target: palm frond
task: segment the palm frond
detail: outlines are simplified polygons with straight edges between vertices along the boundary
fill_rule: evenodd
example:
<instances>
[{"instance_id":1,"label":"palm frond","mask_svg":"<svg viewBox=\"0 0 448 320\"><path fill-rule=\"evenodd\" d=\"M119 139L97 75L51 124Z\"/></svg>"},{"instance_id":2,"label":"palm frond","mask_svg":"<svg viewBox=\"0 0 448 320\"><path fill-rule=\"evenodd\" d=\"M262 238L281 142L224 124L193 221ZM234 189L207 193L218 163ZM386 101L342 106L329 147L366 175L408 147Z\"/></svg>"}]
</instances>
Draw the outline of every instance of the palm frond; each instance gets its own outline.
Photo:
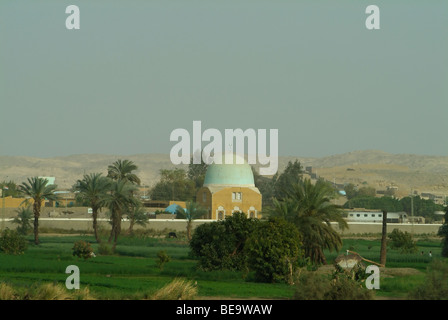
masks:
<instances>
[{"instance_id":1,"label":"palm frond","mask_svg":"<svg viewBox=\"0 0 448 320\"><path fill-rule=\"evenodd\" d=\"M108 174L107 176L114 180L124 180L130 182L134 184L140 185L141 181L137 175L132 172L139 169L132 161L126 159L121 161L120 159L108 166Z\"/></svg>"}]
</instances>

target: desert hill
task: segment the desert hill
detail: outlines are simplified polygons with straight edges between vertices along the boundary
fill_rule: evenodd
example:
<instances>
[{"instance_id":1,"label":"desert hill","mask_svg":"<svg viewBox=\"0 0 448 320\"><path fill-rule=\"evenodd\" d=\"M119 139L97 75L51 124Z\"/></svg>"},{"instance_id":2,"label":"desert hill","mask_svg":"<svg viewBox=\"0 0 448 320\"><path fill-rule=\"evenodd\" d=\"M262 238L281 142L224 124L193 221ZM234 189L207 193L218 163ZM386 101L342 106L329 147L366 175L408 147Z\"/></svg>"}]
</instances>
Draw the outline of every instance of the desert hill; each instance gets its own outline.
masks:
<instances>
[{"instance_id":1,"label":"desert hill","mask_svg":"<svg viewBox=\"0 0 448 320\"><path fill-rule=\"evenodd\" d=\"M392 154L380 151L367 150L316 158L289 156L279 157L279 171L281 172L289 161L299 160L304 167L312 167L312 172L319 176L337 184L350 183L357 185L368 185L374 187L378 190L383 190L389 186L397 186L399 195L406 195L415 190L420 193L425 192L443 195L448 195L448 156L437 156L406 154ZM38 158L18 156L0 156L0 181L11 180L20 183L33 176L49 176L56 177L56 183L61 188L68 188L85 173L96 172L102 172L106 174L107 166L118 159L128 159L134 161L139 167L138 173L144 185L151 186L158 182L160 169L167 169L176 167L170 162L169 155L165 154L108 155L103 154L86 154L47 158ZM187 167L183 164L182 169Z\"/></svg>"}]
</instances>

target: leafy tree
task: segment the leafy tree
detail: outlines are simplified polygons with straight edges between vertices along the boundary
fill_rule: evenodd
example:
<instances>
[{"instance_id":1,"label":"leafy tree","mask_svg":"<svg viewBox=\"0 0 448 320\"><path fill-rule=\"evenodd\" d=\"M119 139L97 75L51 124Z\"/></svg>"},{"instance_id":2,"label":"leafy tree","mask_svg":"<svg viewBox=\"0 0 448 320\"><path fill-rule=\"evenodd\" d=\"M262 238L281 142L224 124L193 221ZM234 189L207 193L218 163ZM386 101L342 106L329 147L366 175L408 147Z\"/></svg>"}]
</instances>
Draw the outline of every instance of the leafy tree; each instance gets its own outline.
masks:
<instances>
[{"instance_id":1,"label":"leafy tree","mask_svg":"<svg viewBox=\"0 0 448 320\"><path fill-rule=\"evenodd\" d=\"M423 199L419 196L413 196L411 201L411 197L405 197L399 200L402 205L403 209L408 215L411 215L412 209L414 216L421 216L425 217L425 220L430 223L438 218L434 213L437 211L444 211L443 205L436 204L433 200L429 199Z\"/></svg>"},{"instance_id":2,"label":"leafy tree","mask_svg":"<svg viewBox=\"0 0 448 320\"><path fill-rule=\"evenodd\" d=\"M287 196L291 191L291 187L296 184L300 182L302 179L303 172L303 168L298 160L295 160L294 164L290 161L289 161L284 171L280 175L276 174L273 178L274 184L274 197L279 200Z\"/></svg>"},{"instance_id":3,"label":"leafy tree","mask_svg":"<svg viewBox=\"0 0 448 320\"><path fill-rule=\"evenodd\" d=\"M360 197L375 197L376 195L376 189L372 187L367 186L359 188L358 193L357 191L357 196Z\"/></svg>"},{"instance_id":4,"label":"leafy tree","mask_svg":"<svg viewBox=\"0 0 448 320\"><path fill-rule=\"evenodd\" d=\"M272 212L272 216L279 216L294 224L298 229L303 238L303 245L305 252L305 257L308 257L314 264L326 264L326 260L323 250L327 249L331 251L340 249L342 245L342 241L339 235L331 226L331 222L334 221L338 223L341 230L347 227L347 224L343 218L342 209L330 201L336 196L335 191L331 184L320 179L313 185L309 179L305 179L291 186L286 196L282 201L274 200L274 206Z\"/></svg>"},{"instance_id":5,"label":"leafy tree","mask_svg":"<svg viewBox=\"0 0 448 320\"><path fill-rule=\"evenodd\" d=\"M416 253L418 250L416 242L413 240L412 235L407 232L403 232L398 229L394 229L390 235L389 236L390 241L389 244L392 249L396 249L400 250L401 253Z\"/></svg>"},{"instance_id":6,"label":"leafy tree","mask_svg":"<svg viewBox=\"0 0 448 320\"><path fill-rule=\"evenodd\" d=\"M230 255L233 245L233 241L226 236L226 229L224 224L220 221L200 225L196 228L194 233L190 242L191 254L195 257L199 258L199 267L205 271L221 269L234 269L234 263L233 263Z\"/></svg>"},{"instance_id":7,"label":"leafy tree","mask_svg":"<svg viewBox=\"0 0 448 320\"><path fill-rule=\"evenodd\" d=\"M14 181L10 180L11 181L6 181L0 182L0 190L3 190L3 196L6 197L10 197L8 196L15 197L20 197L20 192L17 185Z\"/></svg>"},{"instance_id":8,"label":"leafy tree","mask_svg":"<svg viewBox=\"0 0 448 320\"><path fill-rule=\"evenodd\" d=\"M346 196L348 200L350 200L354 198L358 195L358 191L356 186L352 183L348 183L350 184L345 185L344 190L346 192Z\"/></svg>"},{"instance_id":9,"label":"leafy tree","mask_svg":"<svg viewBox=\"0 0 448 320\"><path fill-rule=\"evenodd\" d=\"M19 187L20 192L26 197L29 197L33 202L34 226L34 241L37 246L39 243L39 234L38 227L39 225L38 220L40 216L42 200L43 201L46 199L56 201L54 200L58 200L58 196L54 193L57 187L56 185L48 185L48 180L43 178L35 177L26 179L29 182L23 182Z\"/></svg>"},{"instance_id":10,"label":"leafy tree","mask_svg":"<svg viewBox=\"0 0 448 320\"><path fill-rule=\"evenodd\" d=\"M255 185L259 190L262 195L262 206L265 208L271 207L273 203L274 194L275 190L275 182L273 178L271 178L264 176L260 175L256 169L252 166L252 170L254 177L254 181Z\"/></svg>"},{"instance_id":11,"label":"leafy tree","mask_svg":"<svg viewBox=\"0 0 448 320\"><path fill-rule=\"evenodd\" d=\"M245 214L240 212L236 212L231 216L226 217L225 220L200 225L196 228L191 240L190 245L192 255L199 258L199 266L204 270L245 270L247 267L247 256L243 251L246 241L259 221L258 219L246 218Z\"/></svg>"},{"instance_id":12,"label":"leafy tree","mask_svg":"<svg viewBox=\"0 0 448 320\"><path fill-rule=\"evenodd\" d=\"M347 199L350 200L359 197L375 197L376 195L376 189L372 187L366 186L364 186L358 189L353 183L348 183L350 184L345 185L344 190L346 194Z\"/></svg>"},{"instance_id":13,"label":"leafy tree","mask_svg":"<svg viewBox=\"0 0 448 320\"><path fill-rule=\"evenodd\" d=\"M379 198L370 196L362 196L353 198L345 203L344 206L346 208L362 208L376 210L384 210L390 212L398 212L403 211L403 207L399 200L388 196L384 196Z\"/></svg>"},{"instance_id":14,"label":"leafy tree","mask_svg":"<svg viewBox=\"0 0 448 320\"><path fill-rule=\"evenodd\" d=\"M303 255L303 251L301 248L301 236L295 226L281 218L271 218L267 221L263 221L258 224L247 240L244 249L248 256L249 264L249 268L255 271L255 276L258 281L267 282L284 282L293 283L293 277L299 265L299 260Z\"/></svg>"},{"instance_id":15,"label":"leafy tree","mask_svg":"<svg viewBox=\"0 0 448 320\"><path fill-rule=\"evenodd\" d=\"M194 182L196 194L197 190L203 186L207 169L208 169L208 166L203 160L201 156L201 163L197 164L193 163L193 156L188 167L187 178ZM201 155L195 154L195 156L199 157Z\"/></svg>"},{"instance_id":16,"label":"leafy tree","mask_svg":"<svg viewBox=\"0 0 448 320\"><path fill-rule=\"evenodd\" d=\"M268 208L272 206L274 198L281 199L285 197L286 193L292 184L297 183L302 179L303 169L299 161L295 160L295 162L289 161L285 169L281 174L277 173L271 178L260 175L254 167L252 167L252 171L254 175L254 181L255 185L260 191L262 195L263 207Z\"/></svg>"},{"instance_id":17,"label":"leafy tree","mask_svg":"<svg viewBox=\"0 0 448 320\"><path fill-rule=\"evenodd\" d=\"M101 242L100 238L98 234L98 227L97 222L98 214L105 205L105 201L107 194L110 189L112 185L112 180L106 177L103 177L101 173L92 173L84 176L82 180L78 180L76 185L74 187L75 192L77 192L77 200L82 201L88 204L88 206L92 208L93 228L95 237L97 242L100 243Z\"/></svg>"},{"instance_id":18,"label":"leafy tree","mask_svg":"<svg viewBox=\"0 0 448 320\"><path fill-rule=\"evenodd\" d=\"M33 214L31 209L29 205L25 207L21 207L16 210L17 214L17 215L12 222L18 225L16 229L17 232L21 235L27 235L33 228L30 221L31 221L32 215Z\"/></svg>"},{"instance_id":19,"label":"leafy tree","mask_svg":"<svg viewBox=\"0 0 448 320\"><path fill-rule=\"evenodd\" d=\"M7 254L11 254L16 255L23 254L27 247L27 242L25 238L16 231L7 229L4 229L0 234L0 250Z\"/></svg>"},{"instance_id":20,"label":"leafy tree","mask_svg":"<svg viewBox=\"0 0 448 320\"><path fill-rule=\"evenodd\" d=\"M169 200L167 199L182 201L187 201L195 199L195 182L189 179L188 180L186 171L182 169L177 168L172 170L164 169L160 170L161 178L159 182L155 185L151 192L151 198L155 200Z\"/></svg>"},{"instance_id":21,"label":"leafy tree","mask_svg":"<svg viewBox=\"0 0 448 320\"><path fill-rule=\"evenodd\" d=\"M189 242L191 239L192 220L202 217L208 213L208 211L197 203L195 202L189 201L186 205L186 211L182 208L177 210L177 216L181 218L183 218L187 220L187 238Z\"/></svg>"}]
</instances>

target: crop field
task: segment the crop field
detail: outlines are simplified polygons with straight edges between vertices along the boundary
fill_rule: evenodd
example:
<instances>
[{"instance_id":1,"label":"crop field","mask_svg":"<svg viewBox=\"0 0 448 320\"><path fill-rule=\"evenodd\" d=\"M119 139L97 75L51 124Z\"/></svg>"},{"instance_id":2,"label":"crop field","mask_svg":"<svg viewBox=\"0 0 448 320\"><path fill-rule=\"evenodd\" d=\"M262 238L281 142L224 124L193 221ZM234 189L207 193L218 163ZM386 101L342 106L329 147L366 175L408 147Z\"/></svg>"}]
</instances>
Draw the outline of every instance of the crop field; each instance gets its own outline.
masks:
<instances>
[{"instance_id":1,"label":"crop field","mask_svg":"<svg viewBox=\"0 0 448 320\"><path fill-rule=\"evenodd\" d=\"M190 256L189 246L185 240L179 239L122 236L113 255L98 255L98 247L93 236L85 235L47 236L42 233L40 246L32 245L32 238L28 236L29 243L28 248L23 255L7 255L0 252L0 281L19 288L25 288L45 283L58 283L64 285L68 276L65 272L68 265L75 265L79 267L81 288L88 287L91 294L97 299L143 299L148 298L159 289L176 278L186 278L197 283L198 299L292 299L295 286L281 283L255 283L253 273L225 271L203 271L197 268L197 261ZM387 297L404 298L408 292L423 282L427 267L432 259L440 258L440 240L418 241L419 254L404 254L388 249L386 273L381 274L381 289L376 292L376 297ZM379 262L380 240L344 239L340 252L326 252L327 261L330 265L338 254L343 254L347 250L356 251L364 258ZM97 256L86 260L72 255L73 243L79 240L89 241ZM163 249L170 258L162 270L157 266L157 253ZM427 254L432 250L432 258Z\"/></svg>"}]
</instances>

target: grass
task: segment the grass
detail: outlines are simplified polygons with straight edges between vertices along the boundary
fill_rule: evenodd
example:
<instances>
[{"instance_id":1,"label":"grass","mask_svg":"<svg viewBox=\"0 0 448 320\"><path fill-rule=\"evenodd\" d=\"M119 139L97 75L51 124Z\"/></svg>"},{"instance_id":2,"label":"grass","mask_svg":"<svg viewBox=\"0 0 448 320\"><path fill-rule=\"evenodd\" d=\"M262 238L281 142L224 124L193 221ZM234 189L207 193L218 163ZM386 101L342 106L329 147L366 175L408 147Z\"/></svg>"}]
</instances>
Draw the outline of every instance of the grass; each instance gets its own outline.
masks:
<instances>
[{"instance_id":1,"label":"grass","mask_svg":"<svg viewBox=\"0 0 448 320\"><path fill-rule=\"evenodd\" d=\"M401 268L410 268L415 269L421 273L417 274L407 274L403 271L401 275L400 272L392 276L384 276L380 275L380 290L376 290L376 295L382 297L407 298L409 292L415 289L425 281L425 273L431 261L442 258L440 241L436 240L429 240L424 237L420 240L417 240L418 253L410 254L402 254L397 250L387 249L386 267L394 269ZM381 242L379 238L370 240L362 239L344 239L342 249L338 252L325 252L327 257L328 263L332 263L337 256L344 253L348 250L354 251L358 253L363 257L370 260L380 262L380 250ZM432 257L429 256L429 251L432 251ZM420 254L423 250L424 254Z\"/></svg>"},{"instance_id":2,"label":"grass","mask_svg":"<svg viewBox=\"0 0 448 320\"><path fill-rule=\"evenodd\" d=\"M401 298L406 298L409 292L410 292L416 288L420 285L425 281L425 276L422 272L422 274L416 275L401 276L390 278L383 278L381 279L379 296Z\"/></svg>"},{"instance_id":3,"label":"grass","mask_svg":"<svg viewBox=\"0 0 448 320\"><path fill-rule=\"evenodd\" d=\"M158 300L190 300L194 299L197 295L198 291L197 286L193 281L184 279L175 278L174 280L155 292L151 297L151 299Z\"/></svg>"},{"instance_id":4,"label":"grass","mask_svg":"<svg viewBox=\"0 0 448 320\"><path fill-rule=\"evenodd\" d=\"M197 261L192 259L189 254L190 250L187 244L176 239L165 239L120 237L115 255L101 255L85 260L72 256L73 242L80 240L91 242L95 253L99 247L92 236L69 236L61 237L41 237L41 244L37 246L33 244L31 237L29 246L25 254L16 256L0 253L0 281L25 289L35 284L55 283L64 284L68 276L65 272L67 266L74 265L79 266L81 288L88 288L92 296L101 299L150 299L152 295L176 278L184 278L198 283L197 289L200 296L230 296L238 298L254 297L271 298L288 298L292 296L292 288L286 285L278 285L258 283L253 283L244 279L242 272L221 271L203 272L196 268ZM171 258L162 271L157 266L157 253L163 249Z\"/></svg>"},{"instance_id":5,"label":"grass","mask_svg":"<svg viewBox=\"0 0 448 320\"><path fill-rule=\"evenodd\" d=\"M388 248L386 262L386 267L401 268L414 268L423 271L425 270L427 266L433 259L441 257L441 247L439 241L430 241L427 240L423 241L417 241L418 252L414 254L403 254L396 250L392 250ZM350 239L344 239L342 249L338 252L325 252L329 264L332 263L337 256L344 253L348 250L354 251L358 253L363 257L370 260L378 262L380 261L380 240ZM429 251L432 251L432 257L428 256ZM425 254L421 254L422 250Z\"/></svg>"},{"instance_id":6,"label":"grass","mask_svg":"<svg viewBox=\"0 0 448 320\"><path fill-rule=\"evenodd\" d=\"M166 286L176 279L182 278L184 283L195 284L195 294L190 296L206 297L247 298L288 299L293 297L295 287L284 284L270 284L253 282L253 273L246 274L242 272L220 271L204 272L196 268L198 262L192 258L187 243L181 239L154 238L145 236L131 237L121 236L114 255L101 255L85 260L72 256L72 248L75 241L82 240L90 242L95 253L98 253L98 245L92 235L68 235L66 236L41 236L41 245L35 246L29 236L29 245L25 254L16 256L0 253L0 283L6 283L3 288L4 294L11 294L10 287L18 288L24 292L45 284L57 284L64 285L68 276L65 272L68 265L75 265L79 267L81 288L89 291L83 296L101 299L152 299L159 290L169 291ZM381 289L377 292L377 296L394 297L405 297L407 293L423 282L426 269L431 259L427 254L421 256L420 251L427 253L431 249L434 258L440 257L441 250L439 242L425 239L418 242L419 253L404 255L390 249L387 253L387 268L413 268L419 270L422 274L402 275L381 278ZM338 252L326 252L327 261L330 265L338 254L344 254L347 249L358 252L364 258L379 261L380 240L344 239L342 249ZM157 252L164 250L172 259L160 270L157 265ZM47 288L49 292L53 288Z\"/></svg>"}]
</instances>

